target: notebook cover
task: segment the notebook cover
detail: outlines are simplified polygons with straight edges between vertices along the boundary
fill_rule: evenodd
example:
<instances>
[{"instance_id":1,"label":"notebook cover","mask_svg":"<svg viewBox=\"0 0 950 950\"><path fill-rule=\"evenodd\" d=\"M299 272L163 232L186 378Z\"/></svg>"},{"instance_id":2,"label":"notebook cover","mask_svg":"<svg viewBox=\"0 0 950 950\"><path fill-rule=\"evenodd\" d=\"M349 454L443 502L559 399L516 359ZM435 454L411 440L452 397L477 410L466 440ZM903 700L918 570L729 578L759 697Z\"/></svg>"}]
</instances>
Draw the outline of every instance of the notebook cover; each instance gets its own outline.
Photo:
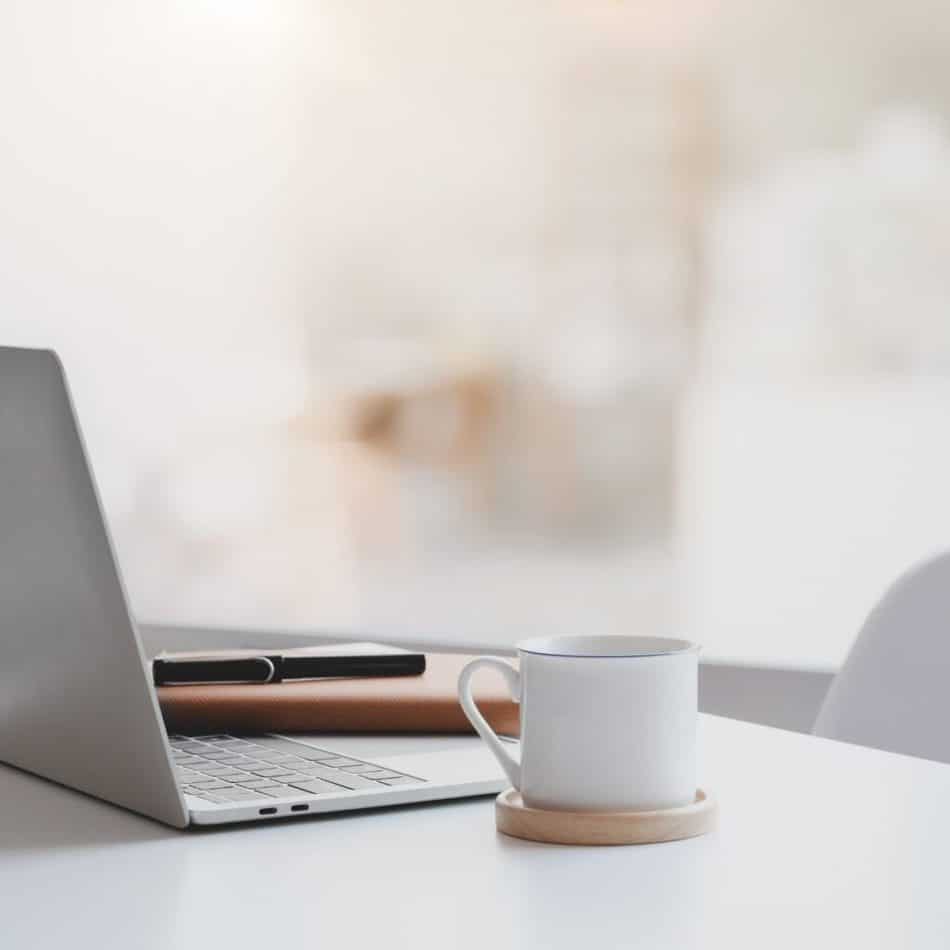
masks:
<instances>
[{"instance_id":1,"label":"notebook cover","mask_svg":"<svg viewBox=\"0 0 950 950\"><path fill-rule=\"evenodd\" d=\"M394 732L467 733L473 731L457 700L457 680L462 668L473 657L459 654L427 654L426 672L413 676L327 679L252 685L215 684L159 687L157 692L168 731L196 734L220 731L262 732ZM509 735L519 734L519 706L512 700L501 677L488 672L476 678L474 694L482 712L497 732Z\"/></svg>"}]
</instances>

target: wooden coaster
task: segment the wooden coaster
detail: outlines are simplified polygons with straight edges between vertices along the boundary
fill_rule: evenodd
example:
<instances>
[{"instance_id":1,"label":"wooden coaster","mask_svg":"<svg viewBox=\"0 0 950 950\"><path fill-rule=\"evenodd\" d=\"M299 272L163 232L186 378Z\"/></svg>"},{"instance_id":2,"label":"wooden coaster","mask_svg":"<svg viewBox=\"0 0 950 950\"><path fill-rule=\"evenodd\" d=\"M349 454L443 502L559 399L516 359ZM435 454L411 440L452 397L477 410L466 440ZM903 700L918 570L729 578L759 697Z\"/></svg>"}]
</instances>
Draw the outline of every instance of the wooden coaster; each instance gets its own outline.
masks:
<instances>
[{"instance_id":1,"label":"wooden coaster","mask_svg":"<svg viewBox=\"0 0 950 950\"><path fill-rule=\"evenodd\" d=\"M715 827L717 812L716 802L702 790L697 790L695 801L690 805L664 810L633 812L576 812L533 809L524 805L520 793L509 787L497 797L495 810L497 830L507 835L539 842L584 845L623 845L665 842L702 835Z\"/></svg>"}]
</instances>

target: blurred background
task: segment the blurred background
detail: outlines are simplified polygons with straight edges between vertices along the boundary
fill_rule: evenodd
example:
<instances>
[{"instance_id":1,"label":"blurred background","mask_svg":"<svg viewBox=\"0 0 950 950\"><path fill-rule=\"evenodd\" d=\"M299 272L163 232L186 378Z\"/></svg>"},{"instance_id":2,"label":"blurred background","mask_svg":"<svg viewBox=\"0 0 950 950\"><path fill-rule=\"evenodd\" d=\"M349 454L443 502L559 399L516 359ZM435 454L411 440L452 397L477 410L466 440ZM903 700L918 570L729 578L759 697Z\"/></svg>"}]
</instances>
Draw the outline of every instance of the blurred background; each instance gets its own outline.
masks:
<instances>
[{"instance_id":1,"label":"blurred background","mask_svg":"<svg viewBox=\"0 0 950 950\"><path fill-rule=\"evenodd\" d=\"M830 670L841 661L867 611L896 574L950 539L950 447L950 8L933 0L672 0L482 0L476 3L364 0L3 0L0 20L0 341L58 348L67 368L138 616L153 623L291 630L346 630L502 646L536 633L674 633L700 639L709 657Z\"/></svg>"}]
</instances>

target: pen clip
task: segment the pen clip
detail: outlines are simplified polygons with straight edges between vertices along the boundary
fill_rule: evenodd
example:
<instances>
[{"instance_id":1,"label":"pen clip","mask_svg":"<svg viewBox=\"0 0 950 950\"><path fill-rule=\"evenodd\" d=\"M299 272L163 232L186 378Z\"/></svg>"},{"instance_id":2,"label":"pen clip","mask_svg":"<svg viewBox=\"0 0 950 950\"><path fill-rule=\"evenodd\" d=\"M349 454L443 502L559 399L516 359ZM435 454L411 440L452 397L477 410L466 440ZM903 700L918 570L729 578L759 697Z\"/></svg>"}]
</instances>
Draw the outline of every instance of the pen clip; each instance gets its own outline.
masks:
<instances>
[{"instance_id":1,"label":"pen clip","mask_svg":"<svg viewBox=\"0 0 950 950\"><path fill-rule=\"evenodd\" d=\"M262 656L254 658L255 662L261 662L266 664L267 670L266 678L259 682L263 684L269 683L274 680L276 673L275 665L269 657L265 656Z\"/></svg>"}]
</instances>

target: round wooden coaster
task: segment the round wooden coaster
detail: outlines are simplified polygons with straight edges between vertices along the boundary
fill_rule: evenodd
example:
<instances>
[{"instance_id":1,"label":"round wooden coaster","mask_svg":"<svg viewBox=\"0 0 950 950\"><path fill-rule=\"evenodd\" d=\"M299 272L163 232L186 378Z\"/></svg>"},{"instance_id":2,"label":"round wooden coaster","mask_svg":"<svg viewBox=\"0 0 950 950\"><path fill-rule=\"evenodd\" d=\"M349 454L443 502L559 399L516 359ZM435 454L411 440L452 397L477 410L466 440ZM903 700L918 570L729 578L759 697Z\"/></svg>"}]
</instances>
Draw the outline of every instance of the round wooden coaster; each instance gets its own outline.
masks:
<instances>
[{"instance_id":1,"label":"round wooden coaster","mask_svg":"<svg viewBox=\"0 0 950 950\"><path fill-rule=\"evenodd\" d=\"M626 845L665 842L701 835L713 829L716 822L717 809L715 801L702 790L697 790L695 801L689 805L666 810L635 812L576 812L533 809L524 805L520 793L510 788L498 795L495 809L497 830L507 835L540 842L583 845Z\"/></svg>"}]
</instances>

